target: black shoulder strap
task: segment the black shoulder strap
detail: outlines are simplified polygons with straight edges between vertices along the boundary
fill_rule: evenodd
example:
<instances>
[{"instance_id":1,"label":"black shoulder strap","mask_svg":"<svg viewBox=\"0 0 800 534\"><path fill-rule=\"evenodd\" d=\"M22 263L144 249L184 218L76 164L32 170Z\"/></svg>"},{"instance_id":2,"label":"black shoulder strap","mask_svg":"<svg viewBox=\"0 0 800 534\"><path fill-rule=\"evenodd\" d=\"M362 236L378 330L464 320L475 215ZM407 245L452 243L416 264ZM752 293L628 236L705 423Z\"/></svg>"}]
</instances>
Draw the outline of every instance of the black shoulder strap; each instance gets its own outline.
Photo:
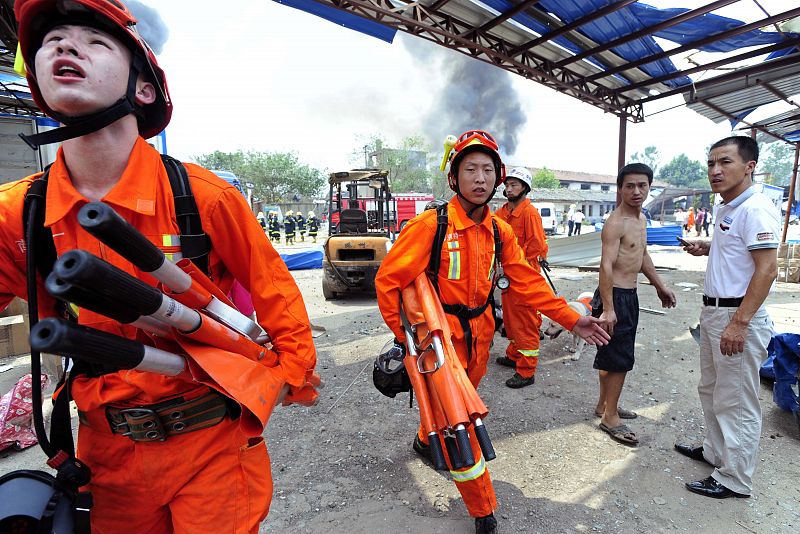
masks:
<instances>
[{"instance_id":1,"label":"black shoulder strap","mask_svg":"<svg viewBox=\"0 0 800 534\"><path fill-rule=\"evenodd\" d=\"M499 231L496 220L494 215L489 215L492 219L493 232L495 249L495 259L496 265L501 265L502 247L503 243L500 237Z\"/></svg>"},{"instance_id":2,"label":"black shoulder strap","mask_svg":"<svg viewBox=\"0 0 800 534\"><path fill-rule=\"evenodd\" d=\"M44 226L45 212L44 208L50 167L49 165L42 175L31 184L24 201L23 220L23 235L27 235L28 225L33 224L34 239L36 267L43 280L49 275L57 258L57 254L51 229ZM37 219L33 221L28 220L30 212L29 205L34 198L38 199L41 207L33 216Z\"/></svg>"},{"instance_id":3,"label":"black shoulder strap","mask_svg":"<svg viewBox=\"0 0 800 534\"><path fill-rule=\"evenodd\" d=\"M203 232L199 211L192 192L186 167L179 161L167 155L161 155L162 161L167 171L173 194L177 221L181 233L180 237L182 256L191 260L205 273L209 275L208 256L212 246L208 235Z\"/></svg>"},{"instance_id":4,"label":"black shoulder strap","mask_svg":"<svg viewBox=\"0 0 800 534\"><path fill-rule=\"evenodd\" d=\"M433 240L428 269L428 276L438 294L438 276L441 260L441 251L445 241L448 223L448 204L443 204L436 208L437 218L436 216L437 223L436 232Z\"/></svg>"}]
</instances>

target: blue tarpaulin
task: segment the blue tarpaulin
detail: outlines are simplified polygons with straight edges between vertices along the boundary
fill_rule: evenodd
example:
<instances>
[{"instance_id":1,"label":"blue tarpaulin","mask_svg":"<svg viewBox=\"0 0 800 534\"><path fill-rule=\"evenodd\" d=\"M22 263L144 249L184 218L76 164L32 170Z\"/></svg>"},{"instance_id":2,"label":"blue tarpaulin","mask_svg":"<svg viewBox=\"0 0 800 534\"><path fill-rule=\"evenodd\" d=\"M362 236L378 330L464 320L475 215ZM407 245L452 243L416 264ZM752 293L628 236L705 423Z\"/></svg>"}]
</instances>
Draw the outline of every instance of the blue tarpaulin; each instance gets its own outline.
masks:
<instances>
[{"instance_id":1,"label":"blue tarpaulin","mask_svg":"<svg viewBox=\"0 0 800 534\"><path fill-rule=\"evenodd\" d=\"M392 43L397 30L385 25L324 4L319 3L313 0L273 0L278 3L303 11L307 12L346 28L374 37L389 43Z\"/></svg>"},{"instance_id":2,"label":"blue tarpaulin","mask_svg":"<svg viewBox=\"0 0 800 534\"><path fill-rule=\"evenodd\" d=\"M783 333L773 336L768 346L768 358L761 367L760 373L763 377L774 379L773 394L773 400L783 410L798 413L800 409L798 402L798 396L793 389L797 383L800 370L800 334Z\"/></svg>"},{"instance_id":3,"label":"blue tarpaulin","mask_svg":"<svg viewBox=\"0 0 800 534\"><path fill-rule=\"evenodd\" d=\"M290 270L314 269L322 267L323 253L323 246L318 246L297 250L289 253L279 254Z\"/></svg>"},{"instance_id":4,"label":"blue tarpaulin","mask_svg":"<svg viewBox=\"0 0 800 534\"><path fill-rule=\"evenodd\" d=\"M651 227L647 227L647 245L653 245L678 246L679 242L676 238L683 235L681 226L674 225L674 226Z\"/></svg>"}]
</instances>

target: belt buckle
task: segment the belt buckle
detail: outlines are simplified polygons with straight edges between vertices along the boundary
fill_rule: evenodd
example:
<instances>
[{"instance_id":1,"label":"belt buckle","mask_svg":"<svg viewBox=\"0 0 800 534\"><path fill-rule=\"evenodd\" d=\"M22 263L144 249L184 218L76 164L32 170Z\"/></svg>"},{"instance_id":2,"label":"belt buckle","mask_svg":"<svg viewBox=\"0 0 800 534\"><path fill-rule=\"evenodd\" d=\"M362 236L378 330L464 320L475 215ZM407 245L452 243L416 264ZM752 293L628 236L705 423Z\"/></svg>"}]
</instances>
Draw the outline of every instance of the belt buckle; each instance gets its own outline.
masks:
<instances>
[{"instance_id":1,"label":"belt buckle","mask_svg":"<svg viewBox=\"0 0 800 534\"><path fill-rule=\"evenodd\" d=\"M119 414L126 422L114 425L117 427L128 426L128 432L121 433L136 441L164 441L167 434L161 419L156 411L148 408L140 407L119 409ZM135 433L143 436L144 440L135 435L131 428L134 424L139 426L143 429Z\"/></svg>"}]
</instances>

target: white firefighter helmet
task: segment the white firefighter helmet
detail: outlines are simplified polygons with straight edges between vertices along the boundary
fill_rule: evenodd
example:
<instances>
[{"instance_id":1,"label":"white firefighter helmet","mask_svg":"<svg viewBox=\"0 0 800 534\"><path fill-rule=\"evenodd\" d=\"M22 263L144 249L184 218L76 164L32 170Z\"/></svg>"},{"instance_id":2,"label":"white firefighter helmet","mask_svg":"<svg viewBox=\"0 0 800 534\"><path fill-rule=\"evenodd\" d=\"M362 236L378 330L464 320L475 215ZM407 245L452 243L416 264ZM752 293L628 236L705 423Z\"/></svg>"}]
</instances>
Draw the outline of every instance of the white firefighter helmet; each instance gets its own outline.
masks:
<instances>
[{"instance_id":1,"label":"white firefighter helmet","mask_svg":"<svg viewBox=\"0 0 800 534\"><path fill-rule=\"evenodd\" d=\"M506 179L513 178L518 180L524 183L527 187L528 193L532 187L532 178L531 174L527 168L523 167L515 167L508 172Z\"/></svg>"}]
</instances>

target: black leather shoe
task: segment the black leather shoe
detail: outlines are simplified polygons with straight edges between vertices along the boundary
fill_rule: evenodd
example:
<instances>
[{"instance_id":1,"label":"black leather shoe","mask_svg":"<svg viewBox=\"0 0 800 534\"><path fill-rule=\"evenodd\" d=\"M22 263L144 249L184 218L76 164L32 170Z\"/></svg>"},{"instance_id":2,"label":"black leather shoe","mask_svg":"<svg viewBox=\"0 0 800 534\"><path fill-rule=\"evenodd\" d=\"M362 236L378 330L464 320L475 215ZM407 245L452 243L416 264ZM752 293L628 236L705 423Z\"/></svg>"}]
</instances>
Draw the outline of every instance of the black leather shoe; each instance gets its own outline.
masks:
<instances>
[{"instance_id":1,"label":"black leather shoe","mask_svg":"<svg viewBox=\"0 0 800 534\"><path fill-rule=\"evenodd\" d=\"M749 498L750 495L743 494L732 491L718 482L712 477L710 476L705 479L698 481L684 484L690 492L696 493L701 495L718 499L723 499L731 497L740 498Z\"/></svg>"},{"instance_id":2,"label":"black leather shoe","mask_svg":"<svg viewBox=\"0 0 800 534\"><path fill-rule=\"evenodd\" d=\"M478 518L475 518L476 534L495 534L497 531L497 522L492 513L490 515Z\"/></svg>"},{"instance_id":3,"label":"black leather shoe","mask_svg":"<svg viewBox=\"0 0 800 534\"><path fill-rule=\"evenodd\" d=\"M709 465L712 465L704 458L703 453L704 449L703 446L697 446L685 445L677 443L674 445L674 449L683 455L695 460L701 461Z\"/></svg>"}]
</instances>

